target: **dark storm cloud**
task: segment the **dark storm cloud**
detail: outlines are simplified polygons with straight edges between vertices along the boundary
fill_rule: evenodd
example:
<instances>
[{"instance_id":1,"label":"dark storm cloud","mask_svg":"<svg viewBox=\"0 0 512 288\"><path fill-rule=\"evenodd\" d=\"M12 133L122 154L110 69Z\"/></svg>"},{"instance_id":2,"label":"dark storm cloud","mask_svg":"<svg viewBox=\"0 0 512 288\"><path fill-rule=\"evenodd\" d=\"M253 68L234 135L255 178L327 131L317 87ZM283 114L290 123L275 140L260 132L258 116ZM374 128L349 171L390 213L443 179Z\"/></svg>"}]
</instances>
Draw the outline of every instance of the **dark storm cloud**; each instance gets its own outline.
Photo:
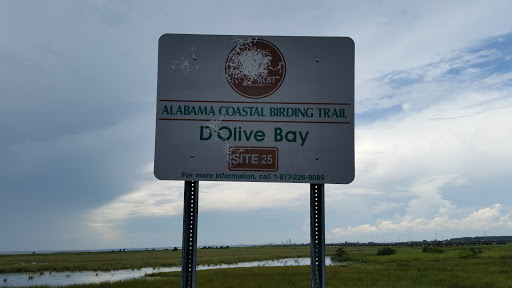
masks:
<instances>
[{"instance_id":1,"label":"dark storm cloud","mask_svg":"<svg viewBox=\"0 0 512 288\"><path fill-rule=\"evenodd\" d=\"M156 54L157 34L140 35L140 31L127 30L118 34L115 29L123 24L125 12L121 11L108 18L109 9L95 3L75 5L69 2L35 1L25 7L9 2L2 2L0 10L2 43L0 49L0 145L1 219L10 221L1 221L4 232L12 236L12 243L3 242L1 246L16 243L15 236L38 230L41 238L51 239L56 231L74 233L82 229L78 215L130 189L142 166L152 157L154 128L153 114L156 84ZM61 225L64 218L77 219L76 225ZM40 229L42 223L60 229Z\"/></svg>"}]
</instances>

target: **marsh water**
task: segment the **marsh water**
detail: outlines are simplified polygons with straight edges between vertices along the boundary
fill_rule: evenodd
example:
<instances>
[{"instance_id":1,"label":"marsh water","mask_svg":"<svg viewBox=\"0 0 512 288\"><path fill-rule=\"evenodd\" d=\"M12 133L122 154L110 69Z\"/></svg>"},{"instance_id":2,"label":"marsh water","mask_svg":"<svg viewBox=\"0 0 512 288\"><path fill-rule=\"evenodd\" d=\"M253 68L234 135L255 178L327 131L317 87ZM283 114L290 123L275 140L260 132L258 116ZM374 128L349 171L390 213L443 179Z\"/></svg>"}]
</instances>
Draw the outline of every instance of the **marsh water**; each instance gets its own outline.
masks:
<instances>
[{"instance_id":1,"label":"marsh water","mask_svg":"<svg viewBox=\"0 0 512 288\"><path fill-rule=\"evenodd\" d=\"M160 268L151 268L115 270L107 272L97 271L65 272L47 272L25 273L6 273L0 274L0 287L25 286L35 286L39 285L60 286L76 284L98 283L107 281L111 282L141 277L147 274L159 272L170 272L181 271L181 267L162 267ZM287 259L260 261L244 262L233 264L205 265L200 265L195 268L198 270L249 267L265 267L288 266L299 266L310 265L310 258L285 258ZM326 257L326 265L332 265L330 257Z\"/></svg>"}]
</instances>

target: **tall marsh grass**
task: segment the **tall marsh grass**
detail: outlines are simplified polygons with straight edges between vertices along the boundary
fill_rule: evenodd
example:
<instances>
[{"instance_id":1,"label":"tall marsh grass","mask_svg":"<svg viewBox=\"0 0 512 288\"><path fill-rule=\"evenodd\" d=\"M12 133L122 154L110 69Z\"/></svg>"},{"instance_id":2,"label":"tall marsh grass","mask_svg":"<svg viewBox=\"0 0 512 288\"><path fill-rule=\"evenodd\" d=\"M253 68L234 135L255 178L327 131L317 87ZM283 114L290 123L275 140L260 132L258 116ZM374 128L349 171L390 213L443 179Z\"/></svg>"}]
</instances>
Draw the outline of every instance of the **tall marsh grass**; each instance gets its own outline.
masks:
<instances>
[{"instance_id":1,"label":"tall marsh grass","mask_svg":"<svg viewBox=\"0 0 512 288\"><path fill-rule=\"evenodd\" d=\"M385 288L416 287L424 288L439 287L453 288L502 287L512 287L512 245L494 246L483 247L477 258L459 258L461 251L470 250L459 247L449 247L443 248L444 253L424 253L421 247L396 247L396 254L383 257L377 255L378 247L343 247L351 259L346 266L326 266L326 287L381 287ZM197 271L197 288L241 287L290 288L310 287L310 266L297 266L295 267L262 267L203 270ZM309 257L309 247L255 247L253 248L233 248L221 250L210 250L201 256L205 262L244 261L255 261L276 254L278 258ZM118 282L84 285L74 285L73 288L93 287L102 288L124 287L129 288L141 288L180 287L180 272L156 273L150 277ZM338 247L328 247L327 255L334 256ZM157 252L145 255L159 257ZM133 258L138 259L140 255L133 254Z\"/></svg>"}]
</instances>

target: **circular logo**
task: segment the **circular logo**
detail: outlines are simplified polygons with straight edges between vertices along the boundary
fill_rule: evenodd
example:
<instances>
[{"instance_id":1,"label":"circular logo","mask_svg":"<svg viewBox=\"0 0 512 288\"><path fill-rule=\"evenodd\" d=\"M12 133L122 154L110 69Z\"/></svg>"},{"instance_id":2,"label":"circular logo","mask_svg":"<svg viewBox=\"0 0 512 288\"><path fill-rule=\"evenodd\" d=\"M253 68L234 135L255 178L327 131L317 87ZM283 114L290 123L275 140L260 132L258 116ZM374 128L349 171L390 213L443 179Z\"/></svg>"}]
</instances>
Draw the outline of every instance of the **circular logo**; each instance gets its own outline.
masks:
<instances>
[{"instance_id":1,"label":"circular logo","mask_svg":"<svg viewBox=\"0 0 512 288\"><path fill-rule=\"evenodd\" d=\"M227 79L230 85L236 92L245 97L255 99L263 98L272 94L278 90L284 80L286 71L286 64L283 56L277 47L268 41L256 38L244 41L240 41L232 50L227 58L225 66L225 71Z\"/></svg>"}]
</instances>

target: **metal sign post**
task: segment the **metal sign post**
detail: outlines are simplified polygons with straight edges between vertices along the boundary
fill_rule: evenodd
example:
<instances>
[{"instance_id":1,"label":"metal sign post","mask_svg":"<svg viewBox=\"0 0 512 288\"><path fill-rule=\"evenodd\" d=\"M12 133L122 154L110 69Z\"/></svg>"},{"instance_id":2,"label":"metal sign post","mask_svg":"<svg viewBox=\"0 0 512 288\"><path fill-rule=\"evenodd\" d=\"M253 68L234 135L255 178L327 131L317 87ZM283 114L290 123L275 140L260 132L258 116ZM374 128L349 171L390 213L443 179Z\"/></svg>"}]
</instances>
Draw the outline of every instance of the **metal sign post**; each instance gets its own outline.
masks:
<instances>
[{"instance_id":1,"label":"metal sign post","mask_svg":"<svg viewBox=\"0 0 512 288\"><path fill-rule=\"evenodd\" d=\"M197 247L197 235L198 201L199 181L185 181L184 198L183 229L182 252L181 283L181 288L194 288L195 286L196 265Z\"/></svg>"},{"instance_id":2,"label":"metal sign post","mask_svg":"<svg viewBox=\"0 0 512 288\"><path fill-rule=\"evenodd\" d=\"M310 184L310 231L311 245L310 249L311 261L311 288L325 288L325 217L324 194L324 184Z\"/></svg>"}]
</instances>

